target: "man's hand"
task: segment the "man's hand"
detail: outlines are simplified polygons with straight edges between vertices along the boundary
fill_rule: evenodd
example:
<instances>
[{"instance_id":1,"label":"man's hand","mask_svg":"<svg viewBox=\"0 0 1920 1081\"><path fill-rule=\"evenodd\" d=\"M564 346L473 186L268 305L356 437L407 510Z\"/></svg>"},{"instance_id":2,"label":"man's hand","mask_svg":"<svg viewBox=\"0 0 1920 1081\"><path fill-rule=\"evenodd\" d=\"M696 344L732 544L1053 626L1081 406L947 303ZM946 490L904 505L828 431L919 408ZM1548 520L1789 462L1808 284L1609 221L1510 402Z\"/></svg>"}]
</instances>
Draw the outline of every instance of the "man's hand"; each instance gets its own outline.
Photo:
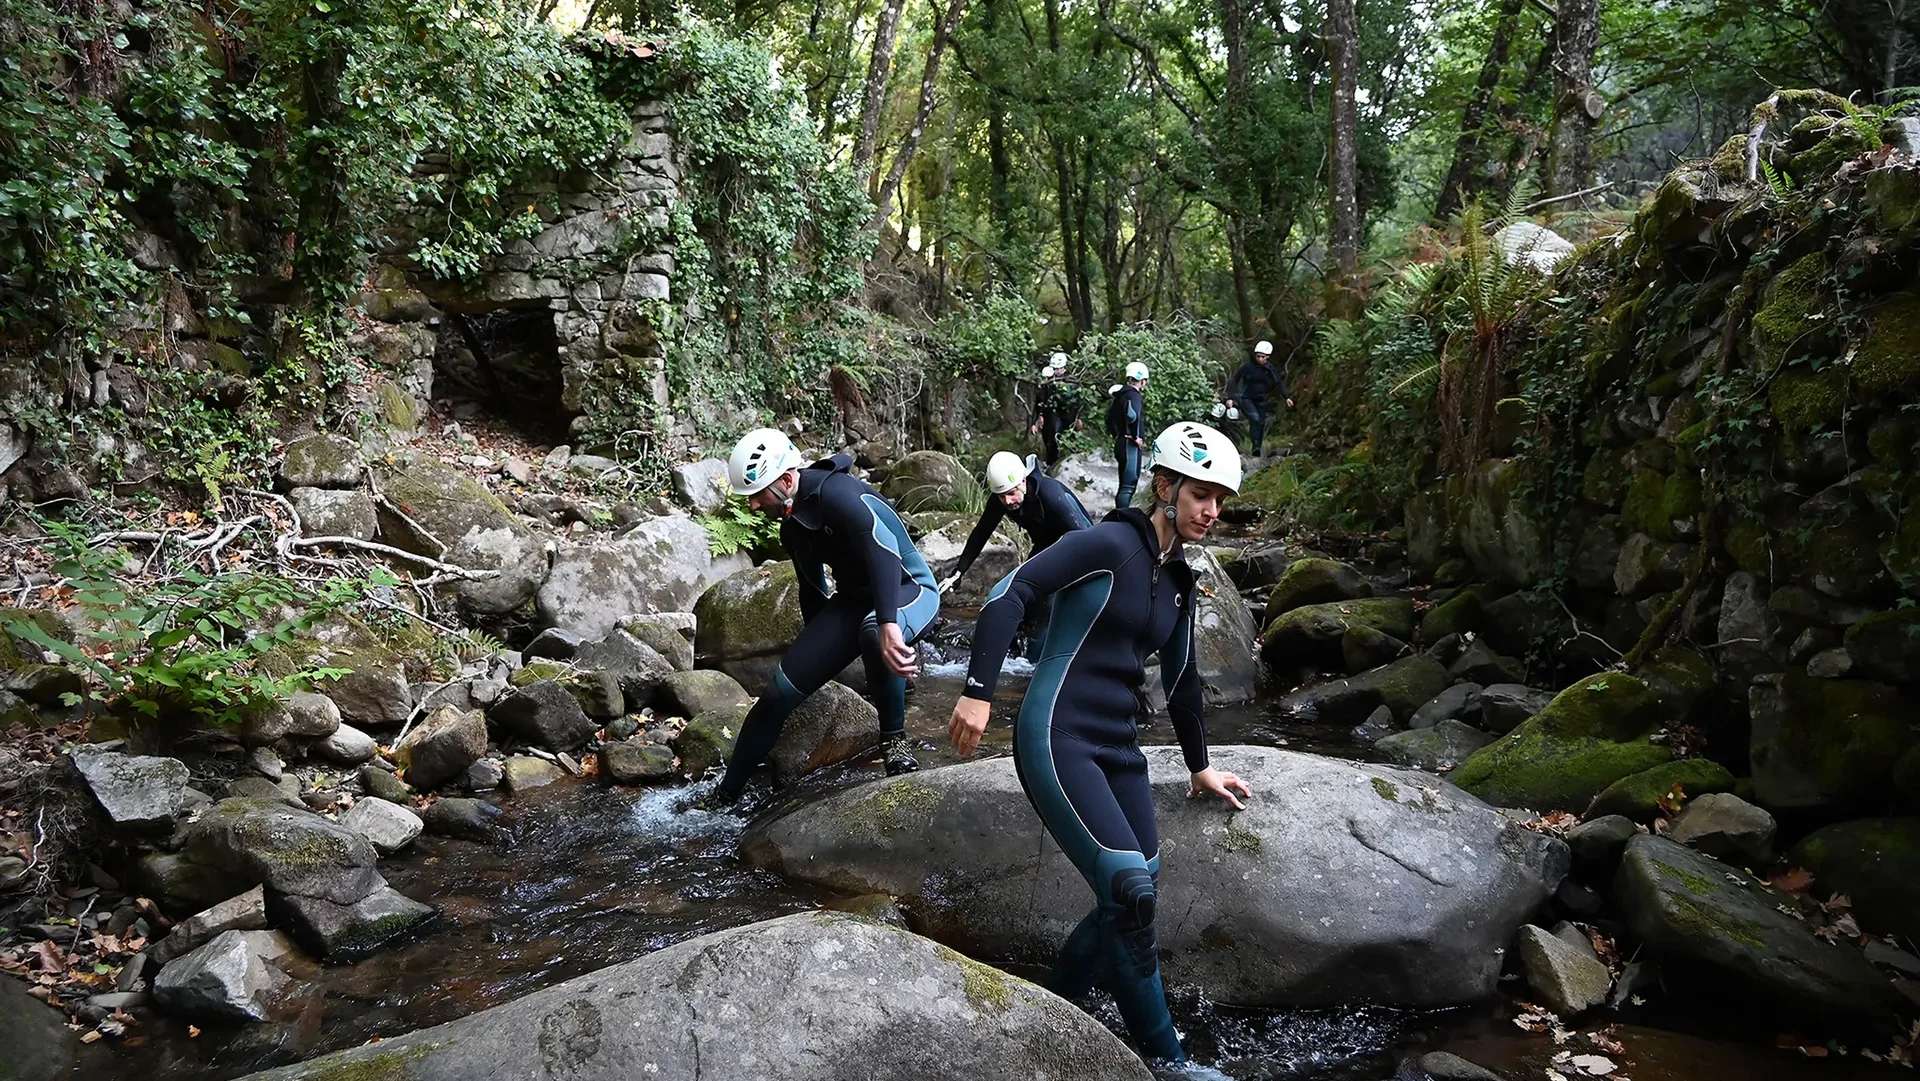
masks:
<instances>
[{"instance_id":1,"label":"man's hand","mask_svg":"<svg viewBox=\"0 0 1920 1081\"><path fill-rule=\"evenodd\" d=\"M957 752L963 757L969 757L977 747L988 723L991 707L989 702L967 697L960 697L955 704L949 726L949 737Z\"/></svg>"},{"instance_id":2,"label":"man's hand","mask_svg":"<svg viewBox=\"0 0 1920 1081\"><path fill-rule=\"evenodd\" d=\"M905 641L898 623L885 623L879 627L880 648L884 662L891 671L904 678L918 675L917 651Z\"/></svg>"},{"instance_id":3,"label":"man's hand","mask_svg":"<svg viewBox=\"0 0 1920 1081\"><path fill-rule=\"evenodd\" d=\"M936 588L938 592L944 595L950 592L959 579L959 575L957 574L951 574L937 583Z\"/></svg>"},{"instance_id":4,"label":"man's hand","mask_svg":"<svg viewBox=\"0 0 1920 1081\"><path fill-rule=\"evenodd\" d=\"M1295 405L1294 400L1290 398L1285 399L1285 403L1290 409Z\"/></svg>"}]
</instances>

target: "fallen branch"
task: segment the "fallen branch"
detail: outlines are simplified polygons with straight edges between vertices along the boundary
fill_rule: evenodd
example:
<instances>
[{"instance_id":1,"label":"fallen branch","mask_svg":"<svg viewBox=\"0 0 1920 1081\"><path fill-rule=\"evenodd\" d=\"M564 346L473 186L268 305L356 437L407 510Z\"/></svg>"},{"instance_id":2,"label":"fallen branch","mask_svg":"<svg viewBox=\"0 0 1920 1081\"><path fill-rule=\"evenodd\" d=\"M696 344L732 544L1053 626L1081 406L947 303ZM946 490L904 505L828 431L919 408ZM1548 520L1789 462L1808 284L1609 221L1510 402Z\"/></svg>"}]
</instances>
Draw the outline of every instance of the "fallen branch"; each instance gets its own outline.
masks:
<instances>
[{"instance_id":1,"label":"fallen branch","mask_svg":"<svg viewBox=\"0 0 1920 1081\"><path fill-rule=\"evenodd\" d=\"M1746 148L1747 164L1747 183L1757 183L1760 176L1760 159L1759 154L1761 141L1771 121L1777 114L1781 98L1779 92L1772 95L1755 110L1753 123L1749 130Z\"/></svg>"},{"instance_id":2,"label":"fallen branch","mask_svg":"<svg viewBox=\"0 0 1920 1081\"><path fill-rule=\"evenodd\" d=\"M1521 209L1521 213L1531 213L1539 209L1562 202L1574 200L1606 190L1614 186L1612 182L1606 182L1575 192L1539 200L1528 204Z\"/></svg>"},{"instance_id":3,"label":"fallen branch","mask_svg":"<svg viewBox=\"0 0 1920 1081\"><path fill-rule=\"evenodd\" d=\"M347 536L295 537L287 542L289 546L298 548L329 546L349 547L372 552L414 563L433 571L470 581L489 580L500 576L500 572L491 570L476 571L423 556L391 546Z\"/></svg>"}]
</instances>

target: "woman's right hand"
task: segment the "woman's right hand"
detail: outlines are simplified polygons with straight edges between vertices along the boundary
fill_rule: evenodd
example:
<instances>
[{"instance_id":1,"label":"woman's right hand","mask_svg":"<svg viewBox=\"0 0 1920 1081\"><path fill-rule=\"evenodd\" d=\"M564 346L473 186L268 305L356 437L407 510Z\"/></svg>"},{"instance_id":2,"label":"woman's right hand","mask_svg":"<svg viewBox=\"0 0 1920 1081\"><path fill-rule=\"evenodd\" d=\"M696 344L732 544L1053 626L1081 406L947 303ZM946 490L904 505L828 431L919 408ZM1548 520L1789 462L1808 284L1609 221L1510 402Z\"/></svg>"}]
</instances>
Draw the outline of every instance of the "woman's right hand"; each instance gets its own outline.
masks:
<instances>
[{"instance_id":1,"label":"woman's right hand","mask_svg":"<svg viewBox=\"0 0 1920 1081\"><path fill-rule=\"evenodd\" d=\"M991 706L989 702L962 696L955 704L949 726L949 733L952 744L961 757L969 757L975 751L988 724Z\"/></svg>"}]
</instances>

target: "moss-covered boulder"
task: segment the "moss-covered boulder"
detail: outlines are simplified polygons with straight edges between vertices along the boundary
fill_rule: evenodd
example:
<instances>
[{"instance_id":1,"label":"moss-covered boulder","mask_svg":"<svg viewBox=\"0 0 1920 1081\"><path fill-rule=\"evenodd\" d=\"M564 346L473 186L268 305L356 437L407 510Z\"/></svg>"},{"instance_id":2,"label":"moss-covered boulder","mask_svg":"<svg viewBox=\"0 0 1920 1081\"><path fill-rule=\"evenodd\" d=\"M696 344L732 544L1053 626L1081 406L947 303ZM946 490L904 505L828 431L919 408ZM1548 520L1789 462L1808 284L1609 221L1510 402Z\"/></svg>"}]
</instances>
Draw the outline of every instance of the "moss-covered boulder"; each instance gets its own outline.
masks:
<instances>
[{"instance_id":1,"label":"moss-covered boulder","mask_svg":"<svg viewBox=\"0 0 1920 1081\"><path fill-rule=\"evenodd\" d=\"M1263 654L1270 664L1322 664L1330 666L1342 661L1341 640L1352 626L1366 626L1401 641L1410 639L1416 625L1413 604L1408 598L1388 597L1361 599L1303 606L1281 614L1270 622L1263 637Z\"/></svg>"},{"instance_id":2,"label":"moss-covered boulder","mask_svg":"<svg viewBox=\"0 0 1920 1081\"><path fill-rule=\"evenodd\" d=\"M543 625L568 629L590 639L605 636L635 614L685 611L711 586L734 572L750 568L750 560L741 552L715 558L707 529L686 514L668 514L644 520L613 539L558 547L550 571L536 593L536 609Z\"/></svg>"},{"instance_id":3,"label":"moss-covered boulder","mask_svg":"<svg viewBox=\"0 0 1920 1081\"><path fill-rule=\"evenodd\" d=\"M763 687L803 626L797 581L791 560L737 572L710 587L696 603L697 631L694 649L701 663L721 670L746 687Z\"/></svg>"},{"instance_id":4,"label":"moss-covered boulder","mask_svg":"<svg viewBox=\"0 0 1920 1081\"><path fill-rule=\"evenodd\" d=\"M1679 788L1683 800L1705 794L1731 792L1736 780L1724 766L1707 759L1680 759L1670 761L1614 782L1596 796L1583 815L1588 818L1619 815L1641 822L1649 822L1660 813L1660 801Z\"/></svg>"},{"instance_id":5,"label":"moss-covered boulder","mask_svg":"<svg viewBox=\"0 0 1920 1081\"><path fill-rule=\"evenodd\" d=\"M1408 644L1366 625L1351 626L1341 641L1342 670L1350 674L1360 674L1389 663L1407 653L1411 648Z\"/></svg>"},{"instance_id":6,"label":"moss-covered boulder","mask_svg":"<svg viewBox=\"0 0 1920 1081\"><path fill-rule=\"evenodd\" d=\"M1829 825L1807 836L1791 851L1791 861L1813 873L1815 887L1826 894L1845 894L1851 897L1860 925L1870 933L1898 935L1920 941L1920 817L1865 819Z\"/></svg>"},{"instance_id":7,"label":"moss-covered boulder","mask_svg":"<svg viewBox=\"0 0 1920 1081\"><path fill-rule=\"evenodd\" d=\"M218 869L249 884L263 884L280 894L314 897L346 906L360 901L385 884L375 867L377 854L364 835L315 813L277 800L230 798L215 805L187 829L182 855L192 862Z\"/></svg>"},{"instance_id":8,"label":"moss-covered boulder","mask_svg":"<svg viewBox=\"0 0 1920 1081\"><path fill-rule=\"evenodd\" d=\"M698 780L712 767L724 764L731 752L748 708L742 707L718 709L700 714L690 719L685 726L671 741L671 747L681 760L681 768L686 775Z\"/></svg>"},{"instance_id":9,"label":"moss-covered boulder","mask_svg":"<svg viewBox=\"0 0 1920 1081\"><path fill-rule=\"evenodd\" d=\"M1349 564L1326 558L1302 558L1291 563L1269 593L1266 611L1269 620L1300 607L1370 597L1373 593L1372 586L1363 574Z\"/></svg>"},{"instance_id":10,"label":"moss-covered boulder","mask_svg":"<svg viewBox=\"0 0 1920 1081\"><path fill-rule=\"evenodd\" d=\"M1447 689L1450 680L1446 668L1430 657L1423 654L1404 658L1379 668L1348 678L1311 685L1289 694L1283 701L1284 708L1294 715L1329 723L1356 724L1382 706L1389 707L1398 723L1405 724L1419 708Z\"/></svg>"},{"instance_id":11,"label":"moss-covered boulder","mask_svg":"<svg viewBox=\"0 0 1920 1081\"><path fill-rule=\"evenodd\" d=\"M1757 358L1768 372L1782 371L1782 361L1790 359L1789 352L1802 356L1816 343L1814 339L1821 333L1820 317L1828 302L1823 285L1827 272L1825 257L1819 251L1799 259L1771 278L1762 292L1761 301L1752 318L1753 338Z\"/></svg>"},{"instance_id":12,"label":"moss-covered boulder","mask_svg":"<svg viewBox=\"0 0 1920 1081\"><path fill-rule=\"evenodd\" d=\"M960 488L970 478L967 469L953 456L939 451L923 450L908 454L890 468L881 487L882 494L910 511L927 510L955 510Z\"/></svg>"},{"instance_id":13,"label":"moss-covered boulder","mask_svg":"<svg viewBox=\"0 0 1920 1081\"><path fill-rule=\"evenodd\" d=\"M1446 719L1430 727L1399 732L1380 738L1373 749L1385 761L1406 767L1435 773L1451 770L1477 750L1492 741L1493 736L1456 720Z\"/></svg>"},{"instance_id":14,"label":"moss-covered boulder","mask_svg":"<svg viewBox=\"0 0 1920 1081\"><path fill-rule=\"evenodd\" d=\"M1634 674L1654 690L1669 717L1690 718L1704 707L1718 686L1718 677L1714 668L1701 654L1680 646L1667 646L1654 651Z\"/></svg>"},{"instance_id":15,"label":"moss-covered boulder","mask_svg":"<svg viewBox=\"0 0 1920 1081\"><path fill-rule=\"evenodd\" d=\"M1869 332L1850 369L1854 392L1864 400L1874 400L1882 395L1909 391L1920 386L1920 295L1906 290L1895 295L1873 313Z\"/></svg>"},{"instance_id":16,"label":"moss-covered boulder","mask_svg":"<svg viewBox=\"0 0 1920 1081\"><path fill-rule=\"evenodd\" d=\"M286 446L278 475L281 485L285 488L349 489L358 486L366 473L367 463L356 441L341 435L322 433L294 440Z\"/></svg>"},{"instance_id":17,"label":"moss-covered boulder","mask_svg":"<svg viewBox=\"0 0 1920 1081\"><path fill-rule=\"evenodd\" d=\"M546 539L533 531L481 483L423 454L377 469L384 497L405 514L405 520L383 506L379 515L379 540L397 547L471 569L499 571L497 578L460 583L454 590L462 605L474 613L494 615L510 612L532 598L547 577Z\"/></svg>"},{"instance_id":18,"label":"moss-covered boulder","mask_svg":"<svg viewBox=\"0 0 1920 1081\"><path fill-rule=\"evenodd\" d=\"M1478 630L1483 618L1483 606L1480 591L1467 587L1443 602L1432 606L1421 618L1418 635L1420 642L1431 644L1449 635Z\"/></svg>"},{"instance_id":19,"label":"moss-covered boulder","mask_svg":"<svg viewBox=\"0 0 1920 1081\"><path fill-rule=\"evenodd\" d=\"M1499 458L1481 462L1465 479L1457 506L1456 524L1459 541L1469 559L1485 573L1506 584L1524 588L1542 581L1550 573L1549 533L1530 515L1529 502L1520 491L1525 474L1516 462Z\"/></svg>"},{"instance_id":20,"label":"moss-covered boulder","mask_svg":"<svg viewBox=\"0 0 1920 1081\"><path fill-rule=\"evenodd\" d=\"M1871 679L1893 682L1920 682L1920 609L1903 609L1872 614L1854 625L1846 632L1845 645L1857 673Z\"/></svg>"},{"instance_id":21,"label":"moss-covered boulder","mask_svg":"<svg viewBox=\"0 0 1920 1081\"><path fill-rule=\"evenodd\" d=\"M1671 751L1648 738L1666 717L1656 693L1639 679L1618 673L1604 673L1581 680L1559 693L1544 710L1466 760L1450 779L1464 789L1497 806L1583 811L1595 796L1615 782L1671 760Z\"/></svg>"},{"instance_id":22,"label":"moss-covered boulder","mask_svg":"<svg viewBox=\"0 0 1920 1081\"><path fill-rule=\"evenodd\" d=\"M1762 676L1754 680L1748 696L1752 724L1750 754L1756 802L1771 809L1883 805L1892 800L1895 768L1905 754L1920 742L1912 724L1920 709L1912 698L1893 686L1862 680L1824 680L1792 672Z\"/></svg>"},{"instance_id":23,"label":"moss-covered boulder","mask_svg":"<svg viewBox=\"0 0 1920 1081\"><path fill-rule=\"evenodd\" d=\"M1698 531L1697 519L1702 507L1702 490L1698 472L1686 470L1664 475L1653 470L1643 469L1635 472L1622 507L1621 519L1624 529L1646 534L1659 541L1671 542L1696 535Z\"/></svg>"}]
</instances>

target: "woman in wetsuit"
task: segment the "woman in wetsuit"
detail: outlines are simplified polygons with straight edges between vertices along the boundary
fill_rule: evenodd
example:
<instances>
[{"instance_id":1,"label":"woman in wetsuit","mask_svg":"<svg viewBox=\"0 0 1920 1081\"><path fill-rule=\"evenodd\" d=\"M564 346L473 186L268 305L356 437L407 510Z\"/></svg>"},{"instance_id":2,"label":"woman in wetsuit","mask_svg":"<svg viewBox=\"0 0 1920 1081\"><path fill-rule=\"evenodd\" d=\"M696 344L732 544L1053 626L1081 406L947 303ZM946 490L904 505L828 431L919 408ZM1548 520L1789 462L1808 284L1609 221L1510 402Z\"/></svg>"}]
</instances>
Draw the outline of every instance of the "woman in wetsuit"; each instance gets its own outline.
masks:
<instances>
[{"instance_id":1,"label":"woman in wetsuit","mask_svg":"<svg viewBox=\"0 0 1920 1081\"><path fill-rule=\"evenodd\" d=\"M1158 651L1168 706L1191 777L1189 796L1215 794L1238 810L1251 791L1238 777L1209 767L1201 686L1193 640L1194 579L1181 545L1202 540L1242 478L1238 452L1222 434L1206 426L1182 421L1163 432L1153 445L1153 511L1119 508L1097 526L1066 535L996 586L976 625L970 672L950 722L950 736L961 755L971 755L987 725L992 695L1006 652L1027 608L1053 595L1052 621L1016 724L1015 758L1020 780L1044 825L1093 888L1097 905L1070 934L1047 986L1072 999L1104 979L1141 1051L1187 1077L1224 1076L1188 1063L1169 1014L1160 980L1154 918L1157 898L1158 838L1144 756L1136 732L1146 713L1144 661Z\"/></svg>"}]
</instances>

